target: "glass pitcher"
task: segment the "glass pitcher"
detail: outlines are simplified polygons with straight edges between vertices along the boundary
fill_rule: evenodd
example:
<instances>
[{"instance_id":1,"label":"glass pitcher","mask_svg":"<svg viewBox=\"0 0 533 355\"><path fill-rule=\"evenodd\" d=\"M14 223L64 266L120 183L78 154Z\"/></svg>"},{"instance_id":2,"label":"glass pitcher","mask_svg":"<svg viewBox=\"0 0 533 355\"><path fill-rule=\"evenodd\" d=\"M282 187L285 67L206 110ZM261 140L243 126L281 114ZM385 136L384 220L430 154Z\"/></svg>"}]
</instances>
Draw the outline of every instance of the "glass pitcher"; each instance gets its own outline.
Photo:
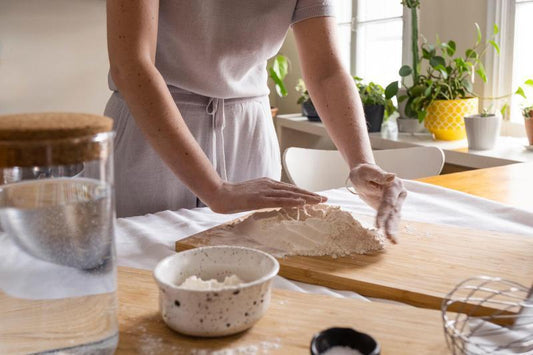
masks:
<instances>
[{"instance_id":1,"label":"glass pitcher","mask_svg":"<svg viewBox=\"0 0 533 355\"><path fill-rule=\"evenodd\" d=\"M105 117L81 114L35 114L0 116L0 353L113 353L117 345L118 335L114 233L113 144L112 121Z\"/></svg>"}]
</instances>

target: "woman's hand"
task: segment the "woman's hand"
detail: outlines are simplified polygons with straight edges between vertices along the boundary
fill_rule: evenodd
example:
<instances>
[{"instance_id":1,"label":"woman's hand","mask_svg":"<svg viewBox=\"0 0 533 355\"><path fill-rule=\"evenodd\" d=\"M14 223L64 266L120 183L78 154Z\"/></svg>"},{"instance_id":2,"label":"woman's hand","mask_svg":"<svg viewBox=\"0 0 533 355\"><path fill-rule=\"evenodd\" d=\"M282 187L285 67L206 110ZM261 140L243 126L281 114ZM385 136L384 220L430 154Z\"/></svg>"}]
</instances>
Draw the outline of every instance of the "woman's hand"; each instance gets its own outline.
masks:
<instances>
[{"instance_id":1,"label":"woman's hand","mask_svg":"<svg viewBox=\"0 0 533 355\"><path fill-rule=\"evenodd\" d=\"M370 206L377 210L376 227L384 230L386 235L393 243L397 243L396 235L401 215L401 208L406 197L407 192L403 185L402 181L392 173L387 173L378 166L373 164L360 164L351 170L349 177L358 195Z\"/></svg>"},{"instance_id":2,"label":"woman's hand","mask_svg":"<svg viewBox=\"0 0 533 355\"><path fill-rule=\"evenodd\" d=\"M204 201L214 212L221 213L233 213L264 208L287 207L293 207L302 206L305 204L316 204L327 201L326 197L302 189L290 184L277 181L267 178L260 178L239 183L234 183L224 182L209 196L208 201Z\"/></svg>"}]
</instances>

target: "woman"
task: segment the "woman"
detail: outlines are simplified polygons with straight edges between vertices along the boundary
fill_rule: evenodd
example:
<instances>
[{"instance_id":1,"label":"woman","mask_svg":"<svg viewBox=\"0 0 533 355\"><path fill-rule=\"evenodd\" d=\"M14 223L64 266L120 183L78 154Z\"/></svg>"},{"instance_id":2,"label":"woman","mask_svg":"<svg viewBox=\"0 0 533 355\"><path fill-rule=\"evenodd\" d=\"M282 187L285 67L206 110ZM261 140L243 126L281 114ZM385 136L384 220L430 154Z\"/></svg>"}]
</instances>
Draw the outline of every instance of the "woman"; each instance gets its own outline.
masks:
<instances>
[{"instance_id":1,"label":"woman","mask_svg":"<svg viewBox=\"0 0 533 355\"><path fill-rule=\"evenodd\" d=\"M378 211L376 223L392 240L398 223L400 210L406 193L400 180L374 164L361 103L352 78L342 67L335 38L336 24L333 18L333 0L107 0L110 88L115 91L107 105L105 114L115 119L116 143L115 155L117 210L118 216L131 216L168 209L193 208L204 203L217 213L228 213L270 207L288 207L325 201L324 197L278 181L280 177L280 156L269 109L266 64L266 60L277 53L291 25L296 39L304 78L314 103L329 133L351 169L350 178L360 197Z\"/></svg>"}]
</instances>

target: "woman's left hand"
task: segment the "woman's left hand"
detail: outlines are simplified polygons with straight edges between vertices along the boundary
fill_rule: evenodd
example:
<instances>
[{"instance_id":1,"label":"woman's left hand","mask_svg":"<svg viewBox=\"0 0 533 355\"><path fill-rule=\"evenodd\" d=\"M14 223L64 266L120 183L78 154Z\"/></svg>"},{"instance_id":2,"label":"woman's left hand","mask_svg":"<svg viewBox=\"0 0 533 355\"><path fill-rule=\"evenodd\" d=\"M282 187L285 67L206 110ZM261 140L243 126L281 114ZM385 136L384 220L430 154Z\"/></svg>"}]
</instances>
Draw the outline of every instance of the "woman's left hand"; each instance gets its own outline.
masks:
<instances>
[{"instance_id":1,"label":"woman's left hand","mask_svg":"<svg viewBox=\"0 0 533 355\"><path fill-rule=\"evenodd\" d=\"M357 193L368 205L377 210L376 223L376 227L384 230L386 235L393 243L397 243L397 238L396 236L401 215L401 209L407 194L402 182L396 175L385 171L375 164L365 164L358 165L351 170L349 177Z\"/></svg>"}]
</instances>

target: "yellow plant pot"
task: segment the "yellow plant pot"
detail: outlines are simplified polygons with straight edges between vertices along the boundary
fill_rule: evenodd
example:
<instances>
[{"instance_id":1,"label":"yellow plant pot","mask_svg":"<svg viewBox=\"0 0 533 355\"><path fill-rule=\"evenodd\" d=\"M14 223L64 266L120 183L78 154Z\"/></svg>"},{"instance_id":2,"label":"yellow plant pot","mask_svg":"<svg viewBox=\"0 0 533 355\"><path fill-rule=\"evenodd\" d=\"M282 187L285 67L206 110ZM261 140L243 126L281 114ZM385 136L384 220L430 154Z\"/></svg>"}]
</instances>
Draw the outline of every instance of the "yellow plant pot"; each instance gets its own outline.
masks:
<instances>
[{"instance_id":1,"label":"yellow plant pot","mask_svg":"<svg viewBox=\"0 0 533 355\"><path fill-rule=\"evenodd\" d=\"M427 115L424 120L425 127L433 134L437 140L458 140L466 138L466 133L464 121L464 116L470 115L478 113L478 97L473 98L452 100L436 100L429 105L427 109Z\"/></svg>"}]
</instances>

